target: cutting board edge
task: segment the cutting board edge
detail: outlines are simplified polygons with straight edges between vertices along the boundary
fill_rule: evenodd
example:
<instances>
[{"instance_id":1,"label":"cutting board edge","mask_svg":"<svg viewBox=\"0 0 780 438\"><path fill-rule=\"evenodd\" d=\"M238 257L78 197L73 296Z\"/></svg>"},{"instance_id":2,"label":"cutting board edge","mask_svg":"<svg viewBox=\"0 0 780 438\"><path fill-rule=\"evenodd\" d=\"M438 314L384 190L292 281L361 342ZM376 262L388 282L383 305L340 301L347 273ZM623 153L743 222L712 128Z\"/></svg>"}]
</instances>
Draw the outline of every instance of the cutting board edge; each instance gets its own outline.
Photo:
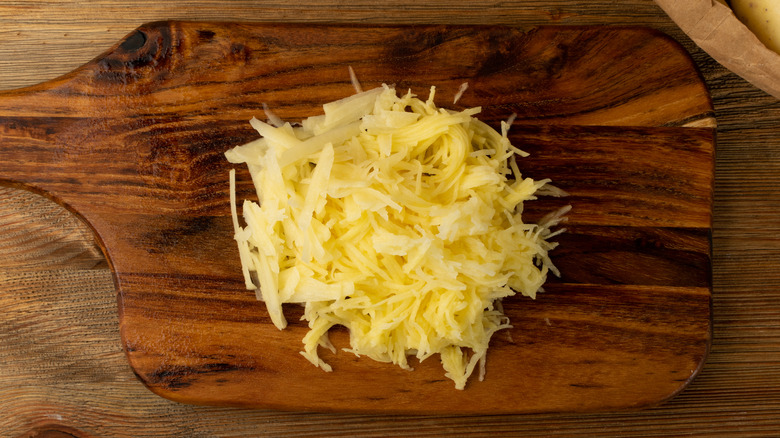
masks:
<instances>
[{"instance_id":1,"label":"cutting board edge","mask_svg":"<svg viewBox=\"0 0 780 438\"><path fill-rule=\"evenodd\" d=\"M39 83L7 90L0 90L0 99L17 95L49 89L80 74L99 62L109 57L139 32L156 28L167 28L178 25L185 26L232 25L250 27L312 27L331 28L335 27L346 28L402 28L417 29L421 28L472 29L511 29L526 33L539 29L552 28L564 30L569 29L608 29L646 33L650 36L663 40L689 61L692 70L696 71L702 84L706 86L703 76L696 66L691 55L680 42L670 35L659 29L644 25L620 25L598 24L583 25L553 24L546 23L532 26L526 26L502 24L474 24L428 23L424 24L416 23L401 24L386 22L375 23L311 22L290 20L282 21L265 20L249 21L209 20L155 20L144 22L130 30L114 44L108 47L97 55L70 71ZM710 101L710 107L714 110L710 93L705 93Z\"/></svg>"},{"instance_id":2,"label":"cutting board edge","mask_svg":"<svg viewBox=\"0 0 780 438\"><path fill-rule=\"evenodd\" d=\"M414 409L391 408L380 410L373 408L332 408L305 406L294 403L283 404L279 403L227 402L204 399L197 400L179 395L174 391L164 389L150 384L131 367L136 378L152 393L164 399L188 405L247 409L270 410L284 412L304 412L308 413L382 415L412 415L416 416L439 415L459 415L474 416L497 415L562 414L587 414L636 412L665 405L683 393L701 373L705 367L711 348L712 341L710 335L705 348L705 352L695 371L673 391L649 400L634 404L605 404L596 408L569 408L565 407L558 409L514 409L496 410L489 412L478 409L434 409L422 411L418 408ZM128 360L132 365L132 361L128 356Z\"/></svg>"}]
</instances>

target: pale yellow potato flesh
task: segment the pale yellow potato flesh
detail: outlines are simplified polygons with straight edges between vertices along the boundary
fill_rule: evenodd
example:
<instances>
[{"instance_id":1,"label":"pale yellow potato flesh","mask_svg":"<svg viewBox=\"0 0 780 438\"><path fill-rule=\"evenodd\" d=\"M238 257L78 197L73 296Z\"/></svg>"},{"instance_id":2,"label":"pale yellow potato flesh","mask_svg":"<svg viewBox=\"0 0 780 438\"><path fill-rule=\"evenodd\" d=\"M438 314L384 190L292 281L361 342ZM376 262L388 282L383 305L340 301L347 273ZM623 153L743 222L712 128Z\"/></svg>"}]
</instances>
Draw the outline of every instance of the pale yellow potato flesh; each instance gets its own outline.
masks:
<instances>
[{"instance_id":1,"label":"pale yellow potato flesh","mask_svg":"<svg viewBox=\"0 0 780 438\"><path fill-rule=\"evenodd\" d=\"M758 38L762 42L770 49L780 54L780 0L731 0L731 6L737 18L745 24Z\"/></svg>"}]
</instances>

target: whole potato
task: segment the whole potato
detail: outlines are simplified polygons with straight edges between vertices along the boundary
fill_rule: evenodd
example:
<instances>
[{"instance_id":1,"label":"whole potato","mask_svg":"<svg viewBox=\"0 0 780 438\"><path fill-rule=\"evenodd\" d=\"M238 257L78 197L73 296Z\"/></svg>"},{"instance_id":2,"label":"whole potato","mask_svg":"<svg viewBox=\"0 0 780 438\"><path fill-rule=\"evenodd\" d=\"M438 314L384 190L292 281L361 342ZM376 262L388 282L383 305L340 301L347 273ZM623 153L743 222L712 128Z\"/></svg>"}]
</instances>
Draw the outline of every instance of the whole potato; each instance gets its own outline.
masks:
<instances>
[{"instance_id":1,"label":"whole potato","mask_svg":"<svg viewBox=\"0 0 780 438\"><path fill-rule=\"evenodd\" d=\"M767 47L780 54L780 0L730 0L731 6L735 14Z\"/></svg>"}]
</instances>

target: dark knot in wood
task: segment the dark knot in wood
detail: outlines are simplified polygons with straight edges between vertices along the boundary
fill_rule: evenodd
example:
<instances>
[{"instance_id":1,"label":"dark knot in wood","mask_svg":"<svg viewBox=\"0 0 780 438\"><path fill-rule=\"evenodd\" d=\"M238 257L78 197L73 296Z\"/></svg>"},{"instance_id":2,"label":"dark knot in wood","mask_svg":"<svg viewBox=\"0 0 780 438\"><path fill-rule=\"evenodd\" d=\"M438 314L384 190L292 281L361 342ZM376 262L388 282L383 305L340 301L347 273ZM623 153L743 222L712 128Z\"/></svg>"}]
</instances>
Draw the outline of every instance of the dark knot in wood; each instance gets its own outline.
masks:
<instances>
[{"instance_id":1,"label":"dark knot in wood","mask_svg":"<svg viewBox=\"0 0 780 438\"><path fill-rule=\"evenodd\" d=\"M145 44L147 40L147 36L142 30L137 30L127 37L120 45L121 49L127 52L134 52L140 50Z\"/></svg>"}]
</instances>

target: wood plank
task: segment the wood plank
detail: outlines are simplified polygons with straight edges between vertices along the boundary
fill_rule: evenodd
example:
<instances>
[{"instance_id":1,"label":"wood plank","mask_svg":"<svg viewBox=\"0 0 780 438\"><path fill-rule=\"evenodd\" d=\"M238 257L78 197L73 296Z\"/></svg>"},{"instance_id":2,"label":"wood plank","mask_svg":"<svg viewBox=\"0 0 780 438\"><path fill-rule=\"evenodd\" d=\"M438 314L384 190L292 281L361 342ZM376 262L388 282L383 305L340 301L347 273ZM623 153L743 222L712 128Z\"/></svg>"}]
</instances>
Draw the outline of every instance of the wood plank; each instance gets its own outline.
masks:
<instances>
[{"instance_id":1,"label":"wood plank","mask_svg":"<svg viewBox=\"0 0 780 438\"><path fill-rule=\"evenodd\" d=\"M319 0L293 4L270 1L181 1L172 9L169 4L148 0L87 2L24 0L0 3L0 89L36 84L68 72L93 58L144 21L169 18L228 20L276 20L377 22L536 25L541 23L649 25L672 35L691 52L711 90L718 117L718 153L714 223L714 341L706 367L688 389L660 407L649 410L578 415L471 416L392 416L295 413L172 404L146 390L133 376L119 347L113 281L108 273L72 266L56 255L63 241L86 248L95 247L91 230L55 204L24 190L0 188L14 195L0 199L3 213L20 212L13 226L15 238L34 241L45 228L57 238L43 240L37 248L3 246L0 255L0 272L7 272L7 263L24 273L18 287L10 290L4 276L0 299L27 296L26 304L4 314L0 328L1 341L0 355L0 391L0 428L9 436L20 436L40 423L42 428L66 424L89 436L177 436L440 436L445 434L546 437L551 436L714 436L747 437L779 435L778 381L778 311L778 236L777 219L779 162L776 150L780 143L778 102L713 61L694 45L650 0L594 1L453 2L443 9L439 3L424 0L414 3L392 0L375 5ZM47 324L35 325L21 336L8 321L32 313L47 314ZM76 350L65 348L88 333L85 328L53 337L64 327L82 324L94 328L97 337ZM54 269L72 270L71 275L50 274ZM8 229L0 215L0 231ZM72 301L91 305L71 306Z\"/></svg>"}]
</instances>

